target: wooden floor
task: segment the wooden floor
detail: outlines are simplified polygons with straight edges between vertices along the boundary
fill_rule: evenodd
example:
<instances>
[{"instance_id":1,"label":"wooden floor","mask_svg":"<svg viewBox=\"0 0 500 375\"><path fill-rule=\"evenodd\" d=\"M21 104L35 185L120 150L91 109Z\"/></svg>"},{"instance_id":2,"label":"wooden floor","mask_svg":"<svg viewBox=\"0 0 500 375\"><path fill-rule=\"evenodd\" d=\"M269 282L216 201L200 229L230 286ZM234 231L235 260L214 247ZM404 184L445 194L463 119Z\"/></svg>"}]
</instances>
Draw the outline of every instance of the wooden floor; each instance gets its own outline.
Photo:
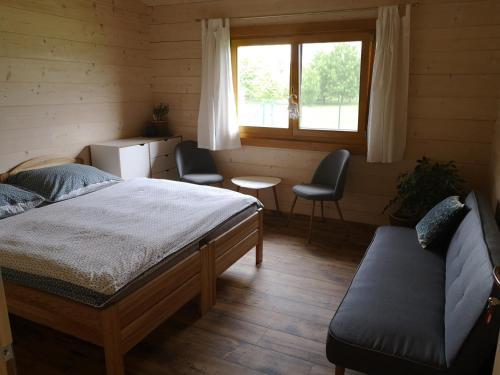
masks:
<instances>
[{"instance_id":1,"label":"wooden floor","mask_svg":"<svg viewBox=\"0 0 500 375\"><path fill-rule=\"evenodd\" d=\"M313 243L309 245L305 241L307 222L306 217L296 217L287 229L284 225L285 219L274 214L265 214L264 263L259 269L254 266L254 250L223 274L217 286L217 305L201 319L194 304L188 305L131 351L126 357L127 373L136 375L187 374L218 374L222 375L257 374L333 374L333 367L325 358L325 342L328 324L342 298L372 236L374 228L359 224L346 224L332 220L314 223ZM103 354L99 348L18 318L13 318L12 322L19 375L55 374L87 375L104 373Z\"/></svg>"}]
</instances>

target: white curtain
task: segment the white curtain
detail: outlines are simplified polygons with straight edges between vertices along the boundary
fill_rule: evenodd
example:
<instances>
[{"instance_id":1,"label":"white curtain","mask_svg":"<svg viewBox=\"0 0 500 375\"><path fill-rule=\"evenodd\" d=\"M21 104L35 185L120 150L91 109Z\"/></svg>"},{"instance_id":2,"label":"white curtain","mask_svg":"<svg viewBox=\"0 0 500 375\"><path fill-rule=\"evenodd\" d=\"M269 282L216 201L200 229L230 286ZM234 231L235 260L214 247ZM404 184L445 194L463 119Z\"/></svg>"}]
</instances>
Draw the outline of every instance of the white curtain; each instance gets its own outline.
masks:
<instances>
[{"instance_id":1,"label":"white curtain","mask_svg":"<svg viewBox=\"0 0 500 375\"><path fill-rule=\"evenodd\" d=\"M200 104L198 119L198 147L213 150L223 150L241 147L232 78L230 40L230 28L229 19L212 19L202 22L202 82Z\"/></svg>"},{"instance_id":2,"label":"white curtain","mask_svg":"<svg viewBox=\"0 0 500 375\"><path fill-rule=\"evenodd\" d=\"M376 46L373 71L368 124L368 147L367 158L368 162L381 162L388 163L403 160L406 144L408 95L410 28L411 5L407 5L404 17L400 17L398 6L379 7L376 28Z\"/></svg>"}]
</instances>

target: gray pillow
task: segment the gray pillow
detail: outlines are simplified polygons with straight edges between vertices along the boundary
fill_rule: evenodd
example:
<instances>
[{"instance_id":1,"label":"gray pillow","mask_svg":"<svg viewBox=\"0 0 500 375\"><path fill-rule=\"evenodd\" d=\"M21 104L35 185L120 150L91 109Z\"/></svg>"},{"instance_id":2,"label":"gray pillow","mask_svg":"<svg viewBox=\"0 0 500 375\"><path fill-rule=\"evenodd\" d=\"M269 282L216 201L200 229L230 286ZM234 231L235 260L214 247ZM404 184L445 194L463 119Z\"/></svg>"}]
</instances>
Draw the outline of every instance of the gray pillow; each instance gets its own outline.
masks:
<instances>
[{"instance_id":1,"label":"gray pillow","mask_svg":"<svg viewBox=\"0 0 500 375\"><path fill-rule=\"evenodd\" d=\"M57 166L31 170L22 172L8 178L7 182L38 194L44 198L47 202L57 202L95 191L115 183L122 180L120 178L90 166L77 164L65 164Z\"/></svg>"},{"instance_id":2,"label":"gray pillow","mask_svg":"<svg viewBox=\"0 0 500 375\"><path fill-rule=\"evenodd\" d=\"M432 208L418 223L416 226L418 240L423 248L445 248L457 226L466 213L465 205L461 203L458 196L452 196L445 199Z\"/></svg>"},{"instance_id":3,"label":"gray pillow","mask_svg":"<svg viewBox=\"0 0 500 375\"><path fill-rule=\"evenodd\" d=\"M19 214L40 205L44 202L44 199L40 196L31 192L6 184L0 184L0 219Z\"/></svg>"}]
</instances>

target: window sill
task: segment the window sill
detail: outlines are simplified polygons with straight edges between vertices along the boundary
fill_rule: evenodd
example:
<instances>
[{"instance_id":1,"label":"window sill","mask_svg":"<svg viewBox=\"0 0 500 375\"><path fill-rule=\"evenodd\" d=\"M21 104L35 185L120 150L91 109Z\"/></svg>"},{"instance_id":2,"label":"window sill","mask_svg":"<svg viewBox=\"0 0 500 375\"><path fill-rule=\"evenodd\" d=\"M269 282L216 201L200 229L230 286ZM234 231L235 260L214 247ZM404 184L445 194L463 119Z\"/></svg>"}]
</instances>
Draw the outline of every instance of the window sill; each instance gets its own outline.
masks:
<instances>
[{"instance_id":1,"label":"window sill","mask_svg":"<svg viewBox=\"0 0 500 375\"><path fill-rule=\"evenodd\" d=\"M346 149L355 155L366 155L366 144L351 144L336 142L332 140L325 142L301 140L293 139L294 140L286 139L265 138L242 136L241 141L242 145L259 147L276 148L281 148L301 150L316 151L331 152L340 149Z\"/></svg>"}]
</instances>

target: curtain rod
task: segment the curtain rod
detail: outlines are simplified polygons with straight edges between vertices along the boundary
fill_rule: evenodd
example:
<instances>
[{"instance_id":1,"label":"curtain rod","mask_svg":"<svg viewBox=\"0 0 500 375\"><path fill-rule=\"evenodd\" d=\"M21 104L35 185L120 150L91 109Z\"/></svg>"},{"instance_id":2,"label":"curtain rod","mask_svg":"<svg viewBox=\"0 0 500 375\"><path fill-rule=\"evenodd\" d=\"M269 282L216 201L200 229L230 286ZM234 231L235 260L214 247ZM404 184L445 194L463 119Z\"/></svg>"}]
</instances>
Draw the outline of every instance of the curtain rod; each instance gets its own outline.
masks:
<instances>
[{"instance_id":1,"label":"curtain rod","mask_svg":"<svg viewBox=\"0 0 500 375\"><path fill-rule=\"evenodd\" d=\"M272 18L292 16L307 15L313 15L343 12L363 11L370 10L376 10L380 7L364 7L366 8L344 9L340 9L320 11L300 13L293 13L274 15L251 16L227 17L222 17L220 18L239 19L259 19ZM393 5L403 6L410 5L413 7L417 7L419 4L418 0L415 2L404 3L398 4ZM196 22L200 22L204 19L198 18L197 17Z\"/></svg>"}]
</instances>

